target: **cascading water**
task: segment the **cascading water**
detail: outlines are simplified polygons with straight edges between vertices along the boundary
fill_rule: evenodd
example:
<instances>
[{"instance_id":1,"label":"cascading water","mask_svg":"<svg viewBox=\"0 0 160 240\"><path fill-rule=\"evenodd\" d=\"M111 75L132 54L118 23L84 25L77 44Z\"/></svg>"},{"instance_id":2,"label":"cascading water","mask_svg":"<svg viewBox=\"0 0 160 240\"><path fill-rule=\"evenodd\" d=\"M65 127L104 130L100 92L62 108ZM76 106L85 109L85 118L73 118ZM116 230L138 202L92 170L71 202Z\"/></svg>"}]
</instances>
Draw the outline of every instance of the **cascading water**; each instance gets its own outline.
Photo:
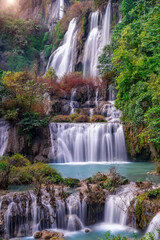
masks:
<instances>
[{"instance_id":1,"label":"cascading water","mask_svg":"<svg viewBox=\"0 0 160 240\"><path fill-rule=\"evenodd\" d=\"M72 72L73 70L73 64L74 52L76 44L77 34L77 21L75 17L70 23L67 31L65 35L63 44L54 52L52 54L49 59L48 66L47 64L47 69L48 71L49 67L53 67L56 73L59 78L63 76L66 73Z\"/></svg>"},{"instance_id":2,"label":"cascading water","mask_svg":"<svg viewBox=\"0 0 160 240\"><path fill-rule=\"evenodd\" d=\"M81 211L82 213L82 205L80 201L79 195L78 194L76 198L75 195L71 195L66 201L67 206L68 218L67 228L69 231L73 231L80 230L84 228L84 226L80 218L82 216Z\"/></svg>"},{"instance_id":3,"label":"cascading water","mask_svg":"<svg viewBox=\"0 0 160 240\"><path fill-rule=\"evenodd\" d=\"M147 232L147 233L151 232L152 233L155 235L155 238L153 238L157 240L160 239L160 235L157 231L157 229L160 229L160 212L158 213L157 214L154 218L153 218L148 227Z\"/></svg>"},{"instance_id":4,"label":"cascading water","mask_svg":"<svg viewBox=\"0 0 160 240\"><path fill-rule=\"evenodd\" d=\"M105 214L104 221L108 224L114 224L127 225L128 213L128 208L130 205L131 200L132 200L134 195L132 192L130 186L129 188L125 188L125 190L115 195L110 195L110 196L106 198L105 209Z\"/></svg>"},{"instance_id":5,"label":"cascading water","mask_svg":"<svg viewBox=\"0 0 160 240\"><path fill-rule=\"evenodd\" d=\"M52 146L52 157L55 161L64 163L71 162L89 162L112 161L110 162L117 161L127 161L126 152L125 142L124 135L122 125L119 123L78 123L80 124L72 123L50 123L50 130Z\"/></svg>"},{"instance_id":6,"label":"cascading water","mask_svg":"<svg viewBox=\"0 0 160 240\"><path fill-rule=\"evenodd\" d=\"M98 30L99 12L97 11L93 13L92 12L91 17L90 30L89 35L85 44L84 50L83 63L83 75L85 76L89 76L96 77L98 73L97 71L98 59L98 50L100 42L99 40L100 36L99 29Z\"/></svg>"},{"instance_id":7,"label":"cascading water","mask_svg":"<svg viewBox=\"0 0 160 240\"><path fill-rule=\"evenodd\" d=\"M53 224L53 217L54 213L53 207L51 206L50 199L50 195L46 191L42 191L41 202L39 205L35 194L32 192L20 194L9 195L1 199L1 204L5 212L4 218L5 230L6 237L8 236L9 238L13 237L33 235L36 231L40 231L44 229L62 229L71 231L80 230L84 228L84 224L86 221L86 206L85 199L80 200L79 194L73 194L69 196L66 200L61 200L57 195L56 200L56 219ZM6 206L6 201L8 202L7 207Z\"/></svg>"},{"instance_id":8,"label":"cascading water","mask_svg":"<svg viewBox=\"0 0 160 240\"><path fill-rule=\"evenodd\" d=\"M89 76L94 77L98 76L98 68L97 70L98 62L98 58L101 54L103 49L105 46L110 44L110 38L111 18L111 0L109 0L102 23L102 29L100 29L99 24L99 12L97 11L92 13L91 16L90 29L88 37L84 47L83 64L83 75L85 76Z\"/></svg>"},{"instance_id":9,"label":"cascading water","mask_svg":"<svg viewBox=\"0 0 160 240\"><path fill-rule=\"evenodd\" d=\"M76 104L78 107L78 103L77 101L75 105L75 103L76 99L76 90L78 89L72 89L71 92L71 96L70 107L71 111L70 109L70 114L73 114L75 111L75 106Z\"/></svg>"},{"instance_id":10,"label":"cascading water","mask_svg":"<svg viewBox=\"0 0 160 240\"><path fill-rule=\"evenodd\" d=\"M102 32L102 41L101 45L102 43L101 47L104 48L104 46L109 45L110 43L110 35L111 19L111 0L109 0L106 10L103 21Z\"/></svg>"},{"instance_id":11,"label":"cascading water","mask_svg":"<svg viewBox=\"0 0 160 240\"><path fill-rule=\"evenodd\" d=\"M64 12L64 0L59 0L59 19L63 18Z\"/></svg>"},{"instance_id":12,"label":"cascading water","mask_svg":"<svg viewBox=\"0 0 160 240\"><path fill-rule=\"evenodd\" d=\"M64 12L64 0L54 0L56 1L51 1L49 8L48 18L47 23L49 30L52 31L55 26L55 25L58 21L59 20L62 18L63 18Z\"/></svg>"},{"instance_id":13,"label":"cascading water","mask_svg":"<svg viewBox=\"0 0 160 240\"><path fill-rule=\"evenodd\" d=\"M4 154L7 146L9 134L9 124L5 121L2 119L0 119L0 156L1 158Z\"/></svg>"}]
</instances>

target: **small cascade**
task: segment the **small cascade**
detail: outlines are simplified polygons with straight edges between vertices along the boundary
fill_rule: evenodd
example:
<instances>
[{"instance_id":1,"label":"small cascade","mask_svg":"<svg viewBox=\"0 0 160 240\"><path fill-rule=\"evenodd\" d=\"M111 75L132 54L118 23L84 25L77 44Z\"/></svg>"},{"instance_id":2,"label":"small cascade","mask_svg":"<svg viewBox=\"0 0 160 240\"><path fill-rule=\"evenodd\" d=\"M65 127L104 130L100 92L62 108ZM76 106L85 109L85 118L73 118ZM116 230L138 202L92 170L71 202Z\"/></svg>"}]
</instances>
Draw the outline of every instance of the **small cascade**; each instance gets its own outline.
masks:
<instances>
[{"instance_id":1,"label":"small cascade","mask_svg":"<svg viewBox=\"0 0 160 240\"><path fill-rule=\"evenodd\" d=\"M80 230L84 228L84 226L80 218L82 218L83 215L84 217L84 213L82 211L82 205L80 201L79 195L74 194L69 196L66 201L68 217L67 230L72 231Z\"/></svg>"},{"instance_id":2,"label":"small cascade","mask_svg":"<svg viewBox=\"0 0 160 240\"><path fill-rule=\"evenodd\" d=\"M76 113L75 112L75 108L76 94L76 90L78 89L72 89L71 92L71 96L70 107L71 111L70 109L70 114ZM76 103L77 103L77 102L76 101Z\"/></svg>"},{"instance_id":3,"label":"small cascade","mask_svg":"<svg viewBox=\"0 0 160 240\"><path fill-rule=\"evenodd\" d=\"M74 19L72 19L70 23L67 31L65 35L63 44L54 52L52 54L49 59L49 60L46 71L47 69L48 71L49 67L53 67L56 73L59 78L63 76L66 73L72 72L73 70L73 60L74 52L76 44L77 34L77 21L75 17Z\"/></svg>"},{"instance_id":4,"label":"small cascade","mask_svg":"<svg viewBox=\"0 0 160 240\"><path fill-rule=\"evenodd\" d=\"M98 106L98 101L99 93L99 89L97 87L96 92L95 105L97 108Z\"/></svg>"},{"instance_id":5,"label":"small cascade","mask_svg":"<svg viewBox=\"0 0 160 240\"><path fill-rule=\"evenodd\" d=\"M92 108L90 108L90 119L93 117L94 109Z\"/></svg>"},{"instance_id":6,"label":"small cascade","mask_svg":"<svg viewBox=\"0 0 160 240\"><path fill-rule=\"evenodd\" d=\"M104 48L105 46L110 44L110 36L111 20L111 0L109 0L106 10L103 21L102 32L102 41L101 45L102 43L101 47Z\"/></svg>"},{"instance_id":7,"label":"small cascade","mask_svg":"<svg viewBox=\"0 0 160 240\"><path fill-rule=\"evenodd\" d=\"M8 143L9 131L10 128L8 123L2 119L0 119L0 156L1 158L4 154Z\"/></svg>"},{"instance_id":8,"label":"small cascade","mask_svg":"<svg viewBox=\"0 0 160 240\"><path fill-rule=\"evenodd\" d=\"M39 205L36 195L32 191L24 193L20 193L8 194L7 196L1 197L0 202L0 206L3 206L0 210L0 217L2 217L1 212L5 209L4 219L5 231L6 238L9 237L9 238L26 236L33 235L37 231L41 231L44 229L62 229L71 231L75 231L83 229L86 221L87 212L87 206L84 198L81 200L78 193L72 194L65 200L59 199L59 192L57 192L56 196L56 219L53 223L53 216L55 216L53 208L50 202L50 197L49 193L42 189L42 193Z\"/></svg>"},{"instance_id":9,"label":"small cascade","mask_svg":"<svg viewBox=\"0 0 160 240\"><path fill-rule=\"evenodd\" d=\"M59 0L59 19L63 18L64 14L64 0Z\"/></svg>"},{"instance_id":10,"label":"small cascade","mask_svg":"<svg viewBox=\"0 0 160 240\"><path fill-rule=\"evenodd\" d=\"M111 195L108 197L107 197L105 205L105 214L104 221L108 224L114 224L127 225L128 215L128 207L129 207L134 195L133 194L131 190L132 189L126 188L123 192L119 192L121 193L115 195Z\"/></svg>"},{"instance_id":11,"label":"small cascade","mask_svg":"<svg viewBox=\"0 0 160 240\"><path fill-rule=\"evenodd\" d=\"M52 159L59 163L76 162L100 162L109 161L113 162L116 161L126 161L127 159L126 151L124 134L122 125L119 123L50 123L50 132L52 147Z\"/></svg>"},{"instance_id":12,"label":"small cascade","mask_svg":"<svg viewBox=\"0 0 160 240\"><path fill-rule=\"evenodd\" d=\"M97 70L98 60L98 50L100 42L100 35L98 25L99 16L99 12L98 11L91 13L91 18L89 35L85 44L84 50L83 63L83 75L85 76L89 76L96 77L98 74Z\"/></svg>"},{"instance_id":13,"label":"small cascade","mask_svg":"<svg viewBox=\"0 0 160 240\"><path fill-rule=\"evenodd\" d=\"M156 236L153 238L157 240L160 239L160 235L157 231L157 229L160 229L160 212L158 213L157 214L154 218L153 218L148 227L147 232L148 234L150 232L154 234Z\"/></svg>"}]
</instances>

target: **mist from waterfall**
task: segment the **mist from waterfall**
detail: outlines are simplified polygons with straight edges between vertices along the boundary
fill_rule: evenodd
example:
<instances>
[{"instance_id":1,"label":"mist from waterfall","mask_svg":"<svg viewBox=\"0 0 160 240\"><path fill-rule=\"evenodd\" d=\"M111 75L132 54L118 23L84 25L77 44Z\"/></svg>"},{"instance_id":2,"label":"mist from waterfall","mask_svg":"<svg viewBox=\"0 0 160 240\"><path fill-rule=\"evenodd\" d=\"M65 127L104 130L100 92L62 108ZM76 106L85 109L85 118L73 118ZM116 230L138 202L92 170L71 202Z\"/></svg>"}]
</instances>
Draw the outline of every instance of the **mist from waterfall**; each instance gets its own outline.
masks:
<instances>
[{"instance_id":1,"label":"mist from waterfall","mask_svg":"<svg viewBox=\"0 0 160 240\"><path fill-rule=\"evenodd\" d=\"M66 73L72 72L73 70L73 65L74 53L76 45L77 35L77 20L75 17L70 23L67 31L64 37L64 40L62 45L54 52L52 54L49 59L48 65L47 66L47 70L52 66L56 73L59 78L63 76Z\"/></svg>"},{"instance_id":2,"label":"mist from waterfall","mask_svg":"<svg viewBox=\"0 0 160 240\"><path fill-rule=\"evenodd\" d=\"M1 158L4 154L7 146L9 134L9 128L10 128L8 123L2 119L0 119L0 156Z\"/></svg>"}]
</instances>

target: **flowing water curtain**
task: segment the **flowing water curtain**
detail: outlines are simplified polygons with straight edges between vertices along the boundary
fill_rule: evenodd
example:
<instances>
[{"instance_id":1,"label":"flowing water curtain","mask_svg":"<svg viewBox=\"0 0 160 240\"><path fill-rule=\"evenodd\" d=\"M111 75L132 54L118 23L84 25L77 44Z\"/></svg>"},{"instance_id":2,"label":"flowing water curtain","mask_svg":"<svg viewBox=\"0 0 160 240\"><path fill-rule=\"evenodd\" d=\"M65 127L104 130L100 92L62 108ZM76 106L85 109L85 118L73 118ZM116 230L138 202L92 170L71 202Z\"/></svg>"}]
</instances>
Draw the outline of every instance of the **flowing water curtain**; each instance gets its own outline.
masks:
<instances>
[{"instance_id":1,"label":"flowing water curtain","mask_svg":"<svg viewBox=\"0 0 160 240\"><path fill-rule=\"evenodd\" d=\"M155 239L157 240L160 239L160 235L157 230L160 229L160 212L158 213L157 213L155 217L154 217L150 223L146 232L147 233L151 232L152 233L155 235Z\"/></svg>"},{"instance_id":2,"label":"flowing water curtain","mask_svg":"<svg viewBox=\"0 0 160 240\"><path fill-rule=\"evenodd\" d=\"M83 66L83 75L85 76L89 76L96 77L98 74L97 70L98 60L98 50L100 46L100 33L98 24L99 22L99 11L95 11L97 12L92 13L90 19L90 29L88 37L84 47Z\"/></svg>"},{"instance_id":3,"label":"flowing water curtain","mask_svg":"<svg viewBox=\"0 0 160 240\"><path fill-rule=\"evenodd\" d=\"M44 229L62 229L71 231L80 230L84 228L85 223L87 220L87 215L86 213L87 207L85 199L81 199L78 193L70 195L66 200L61 200L58 195L56 198L56 219L53 223L52 215L53 217L54 212L53 208L50 203L50 195L42 188L41 204L38 204L37 198L35 194L31 191L27 193L23 194L13 194L8 194L8 196L1 197L0 202L3 207L5 205L4 221L5 229L5 234L10 238L22 236L24 233L26 237L32 235L37 231L41 231ZM7 202L8 206L5 206Z\"/></svg>"},{"instance_id":4,"label":"flowing water curtain","mask_svg":"<svg viewBox=\"0 0 160 240\"><path fill-rule=\"evenodd\" d=\"M111 0L109 0L102 22L102 26L99 26L100 13L97 11L92 13L90 19L90 28L87 40L86 41L84 48L83 63L83 76L89 76L94 77L98 76L98 68L97 70L98 62L98 58L101 54L103 49L105 46L110 44L111 32Z\"/></svg>"},{"instance_id":5,"label":"flowing water curtain","mask_svg":"<svg viewBox=\"0 0 160 240\"><path fill-rule=\"evenodd\" d=\"M4 154L8 143L9 134L9 130L10 128L8 123L2 119L0 119L0 156L1 158Z\"/></svg>"},{"instance_id":6,"label":"flowing water curtain","mask_svg":"<svg viewBox=\"0 0 160 240\"><path fill-rule=\"evenodd\" d=\"M106 161L110 162L121 161L126 161L127 159L126 149L125 142L124 134L122 125L119 123L78 123L80 124L72 123L50 123L50 132L52 148L52 155L51 160L61 163L74 162L102 162Z\"/></svg>"},{"instance_id":7,"label":"flowing water curtain","mask_svg":"<svg viewBox=\"0 0 160 240\"><path fill-rule=\"evenodd\" d=\"M77 19L75 18L73 18L69 24L69 26L64 38L63 44L54 52L52 54L49 59L49 60L46 71L47 70L51 67L55 70L56 74L59 78L63 76L66 73L72 72L73 70L74 54L76 45L78 28L77 27Z\"/></svg>"}]
</instances>

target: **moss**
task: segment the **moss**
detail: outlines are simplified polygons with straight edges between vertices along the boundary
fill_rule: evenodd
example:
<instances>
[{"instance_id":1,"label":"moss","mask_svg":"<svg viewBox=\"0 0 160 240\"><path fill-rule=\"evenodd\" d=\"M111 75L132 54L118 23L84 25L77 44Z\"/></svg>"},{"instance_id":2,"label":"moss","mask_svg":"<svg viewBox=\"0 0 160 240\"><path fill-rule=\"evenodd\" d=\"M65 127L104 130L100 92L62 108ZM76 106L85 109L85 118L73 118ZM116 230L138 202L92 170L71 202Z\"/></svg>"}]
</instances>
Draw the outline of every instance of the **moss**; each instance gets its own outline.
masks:
<instances>
[{"instance_id":1,"label":"moss","mask_svg":"<svg viewBox=\"0 0 160 240\"><path fill-rule=\"evenodd\" d=\"M89 122L89 117L85 115L80 115L74 119L74 122L77 123L85 122Z\"/></svg>"},{"instance_id":2,"label":"moss","mask_svg":"<svg viewBox=\"0 0 160 240\"><path fill-rule=\"evenodd\" d=\"M91 118L90 122L107 122L107 121L104 116L100 115L95 115Z\"/></svg>"},{"instance_id":3,"label":"moss","mask_svg":"<svg viewBox=\"0 0 160 240\"><path fill-rule=\"evenodd\" d=\"M62 115L58 115L52 118L52 122L71 122L70 116Z\"/></svg>"},{"instance_id":4,"label":"moss","mask_svg":"<svg viewBox=\"0 0 160 240\"><path fill-rule=\"evenodd\" d=\"M30 166L31 164L29 160L27 158L20 154L16 153L16 154L10 157L4 157L3 159L10 164L15 167L17 167Z\"/></svg>"},{"instance_id":5,"label":"moss","mask_svg":"<svg viewBox=\"0 0 160 240\"><path fill-rule=\"evenodd\" d=\"M71 187L71 188L74 187L79 187L80 185L80 180L79 179L71 178L65 178L64 181L65 185Z\"/></svg>"}]
</instances>

